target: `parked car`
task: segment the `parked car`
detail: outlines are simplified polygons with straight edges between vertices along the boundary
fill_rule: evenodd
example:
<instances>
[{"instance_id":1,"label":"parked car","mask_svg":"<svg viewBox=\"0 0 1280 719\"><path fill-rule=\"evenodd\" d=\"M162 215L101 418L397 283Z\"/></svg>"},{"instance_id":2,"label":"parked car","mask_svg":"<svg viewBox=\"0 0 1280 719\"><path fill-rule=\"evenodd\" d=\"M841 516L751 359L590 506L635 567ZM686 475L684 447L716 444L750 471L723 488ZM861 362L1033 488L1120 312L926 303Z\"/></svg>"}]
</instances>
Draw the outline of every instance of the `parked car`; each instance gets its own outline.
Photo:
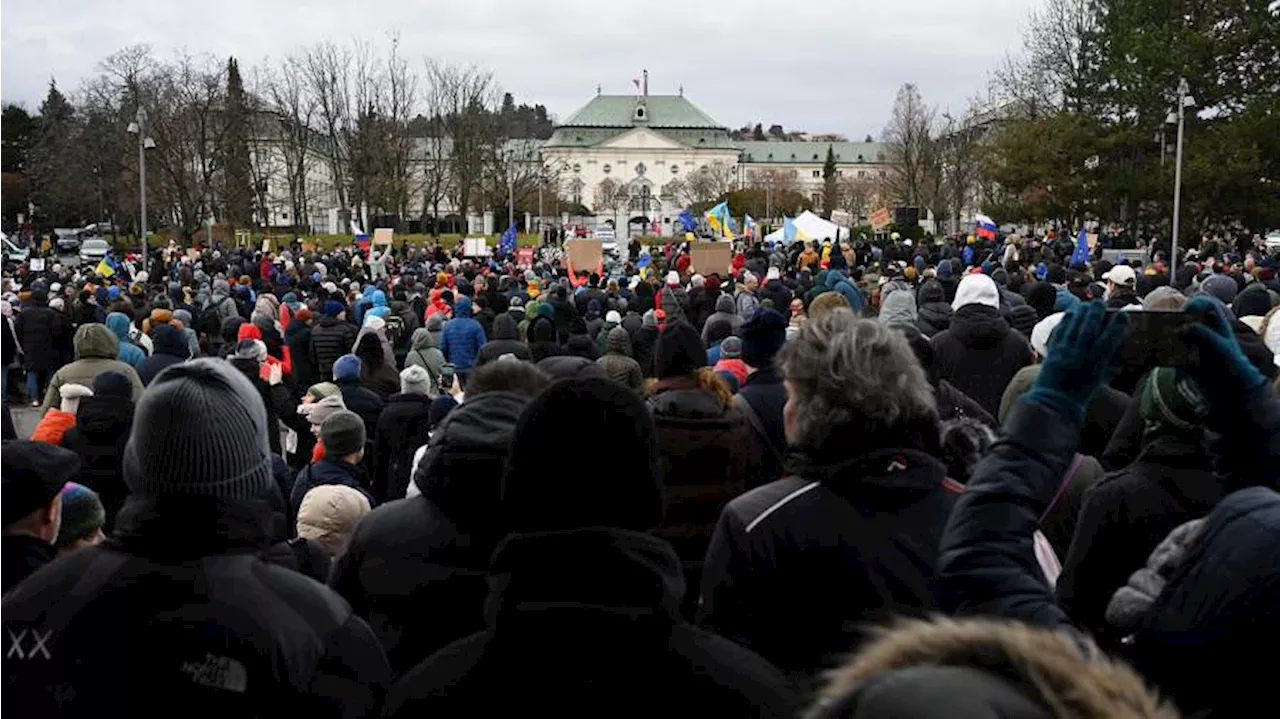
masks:
<instances>
[{"instance_id":1,"label":"parked car","mask_svg":"<svg viewBox=\"0 0 1280 719\"><path fill-rule=\"evenodd\" d=\"M89 264L95 264L104 258L110 250L111 246L105 239L97 238L88 238L83 241L79 249L79 256L82 263Z\"/></svg>"},{"instance_id":2,"label":"parked car","mask_svg":"<svg viewBox=\"0 0 1280 719\"><path fill-rule=\"evenodd\" d=\"M3 249L3 258L5 261L18 262L24 262L28 260L30 256L30 249L25 247L20 247L7 237L2 237Z\"/></svg>"},{"instance_id":3,"label":"parked car","mask_svg":"<svg viewBox=\"0 0 1280 719\"><path fill-rule=\"evenodd\" d=\"M56 249L61 253L75 252L80 247L82 238L81 234L81 230L72 228L56 228L54 232L56 239Z\"/></svg>"}]
</instances>

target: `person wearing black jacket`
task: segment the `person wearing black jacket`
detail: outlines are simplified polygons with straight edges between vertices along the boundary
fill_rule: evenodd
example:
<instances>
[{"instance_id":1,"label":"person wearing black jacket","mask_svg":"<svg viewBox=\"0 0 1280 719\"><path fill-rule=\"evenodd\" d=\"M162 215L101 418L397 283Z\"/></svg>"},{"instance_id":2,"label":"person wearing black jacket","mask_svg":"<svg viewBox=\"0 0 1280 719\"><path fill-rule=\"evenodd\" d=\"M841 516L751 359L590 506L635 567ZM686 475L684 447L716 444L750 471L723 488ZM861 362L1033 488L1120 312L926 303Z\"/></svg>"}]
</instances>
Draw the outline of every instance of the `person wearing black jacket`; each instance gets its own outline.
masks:
<instances>
[{"instance_id":1,"label":"person wearing black jacket","mask_svg":"<svg viewBox=\"0 0 1280 719\"><path fill-rule=\"evenodd\" d=\"M312 334L311 325L312 318L310 309L303 307L294 313L289 325L285 328L284 341L289 348L293 366L292 382L299 388L307 388L318 382L318 371L310 351Z\"/></svg>"},{"instance_id":2,"label":"person wearing black jacket","mask_svg":"<svg viewBox=\"0 0 1280 719\"><path fill-rule=\"evenodd\" d=\"M654 376L654 354L659 331L659 325L656 315L656 310L651 309L644 312L642 319L642 326L632 335L632 345L633 355L647 379Z\"/></svg>"},{"instance_id":3,"label":"person wearing black jacket","mask_svg":"<svg viewBox=\"0 0 1280 719\"><path fill-rule=\"evenodd\" d=\"M311 339L309 359L315 368L320 381L333 381L333 365L339 357L349 353L357 338L357 328L345 320L341 303L334 300L329 300L323 303L321 311L322 315L311 331Z\"/></svg>"},{"instance_id":4,"label":"person wearing black jacket","mask_svg":"<svg viewBox=\"0 0 1280 719\"><path fill-rule=\"evenodd\" d=\"M364 422L366 429L366 437L371 438L376 435L379 417L385 405L384 401L374 392L361 385L360 378L362 362L357 356L348 354L339 358L332 366L333 383L339 387L345 408L359 415Z\"/></svg>"},{"instance_id":5,"label":"person wearing black jacket","mask_svg":"<svg viewBox=\"0 0 1280 719\"><path fill-rule=\"evenodd\" d=\"M1033 362L1033 352L1027 340L1009 326L999 312L999 292L991 278L981 274L971 274L964 277L959 286L953 303L954 313L950 328L935 335L931 338L939 378L949 382L975 401L991 416L998 415L1002 393L1017 371Z\"/></svg>"},{"instance_id":6,"label":"person wearing black jacket","mask_svg":"<svg viewBox=\"0 0 1280 719\"><path fill-rule=\"evenodd\" d=\"M432 399L428 394L431 378L425 368L412 364L400 373L401 392L389 397L379 417L373 444L372 494L381 502L404 497L411 473L414 454L418 448L427 443L430 429L429 412Z\"/></svg>"},{"instance_id":7,"label":"person wearing black jacket","mask_svg":"<svg viewBox=\"0 0 1280 719\"><path fill-rule=\"evenodd\" d=\"M516 323L509 313L504 312L495 318L493 324L493 333L488 341L480 348L476 361L477 367L497 359L505 354L510 354L521 360L532 361L532 354L527 344L518 339L518 331Z\"/></svg>"},{"instance_id":8,"label":"person wearing black jacket","mask_svg":"<svg viewBox=\"0 0 1280 719\"><path fill-rule=\"evenodd\" d=\"M754 316L741 326L742 359L750 369L746 382L739 388L736 401L750 406L742 411L757 436L756 440L766 446L768 451L764 452L761 476L762 484L785 477L785 456L787 448L783 417L787 394L781 371L774 365L774 358L786 340L787 320L780 313L768 308L758 308Z\"/></svg>"},{"instance_id":9,"label":"person wearing black jacket","mask_svg":"<svg viewBox=\"0 0 1280 719\"><path fill-rule=\"evenodd\" d=\"M123 481L122 464L125 446L132 428L134 412L131 383L126 376L116 372L104 372L95 378L92 387L94 394L80 400L76 416L76 424L64 433L60 446L75 452L81 459L81 469L76 481L97 492L105 511L104 532L110 533L116 515L123 506L128 495L128 490Z\"/></svg>"},{"instance_id":10,"label":"person wearing black jacket","mask_svg":"<svg viewBox=\"0 0 1280 719\"><path fill-rule=\"evenodd\" d=\"M267 415L269 429L268 436L270 451L277 456L283 456L280 433L280 418L296 414L297 403L283 382L282 370L279 365L268 365L269 379L265 380L261 376L267 356L265 344L259 340L244 340L237 344L235 354L230 358L230 362L252 385L258 393Z\"/></svg>"},{"instance_id":11,"label":"person wearing black jacket","mask_svg":"<svg viewBox=\"0 0 1280 719\"><path fill-rule=\"evenodd\" d=\"M775 668L749 650L683 622L679 613L684 588L679 561L669 545L649 533L662 519L661 475L655 428L637 394L610 380L596 378L559 380L531 402L517 424L501 491L503 515L510 533L497 548L489 565L489 597L473 606L483 612L484 630L442 648L401 677L387 695L384 717L469 714L495 716L531 711L573 715L592 714L625 698L626 714L651 715L671 712L674 705L682 715L794 716L794 698ZM549 447L557 445L566 422L581 422L575 458L586 466L610 466L608 483L586 473L566 473L554 483L542 482ZM423 615L421 605L409 610Z\"/></svg>"},{"instance_id":12,"label":"person wearing black jacket","mask_svg":"<svg viewBox=\"0 0 1280 719\"><path fill-rule=\"evenodd\" d=\"M60 492L66 483L78 477L79 461L75 454L64 449L42 442L22 440L4 441L0 459L0 477L2 481L3 518L0 536L0 566L3 584L0 588L5 594L43 567L54 561L59 554L54 544L59 534L63 507ZM20 635L10 630L6 667L17 657L26 658ZM7 601L4 608L7 630L9 617Z\"/></svg>"},{"instance_id":13,"label":"person wearing black jacket","mask_svg":"<svg viewBox=\"0 0 1280 719\"><path fill-rule=\"evenodd\" d=\"M492 549L505 532L497 510L501 500L501 477L517 420L530 398L548 383L546 375L525 363L498 363L478 368L470 381L466 402L448 415L436 428L412 479L422 494L379 506L361 521L335 565L329 584L350 602L355 612L368 620L387 651L394 674L399 675L450 642L484 628L482 605L487 589L485 578Z\"/></svg>"},{"instance_id":14,"label":"person wearing black jacket","mask_svg":"<svg viewBox=\"0 0 1280 719\"><path fill-rule=\"evenodd\" d=\"M156 375L169 366L187 361L190 357L190 348L184 333L172 325L162 324L152 330L153 346L152 354L141 362L137 368L138 375L144 385L149 385Z\"/></svg>"},{"instance_id":15,"label":"person wearing black jacket","mask_svg":"<svg viewBox=\"0 0 1280 719\"><path fill-rule=\"evenodd\" d=\"M312 716L362 717L374 712L390 676L384 654L368 626L331 590L293 571L269 563L262 558L271 545L272 506L268 497L277 491L272 476L266 416L251 384L224 362L204 358L169 369L142 397L124 463L124 478L132 493L109 540L78 550L39 570L3 599L3 619L6 633L46 636L47 660L5 662L6 701L49 716L90 716L108 705L141 715L163 714L177 704L199 708L199 714L254 717L268 707L289 707ZM208 409L200 414L187 411L193 403Z\"/></svg>"},{"instance_id":16,"label":"person wearing black jacket","mask_svg":"<svg viewBox=\"0 0 1280 719\"><path fill-rule=\"evenodd\" d=\"M1216 468L1236 490L1217 504L1183 547L1181 563L1147 574L1164 584L1149 596L1125 651L1135 667L1188 715L1247 716L1269 701L1273 679L1269 663L1257 661L1256 647L1272 645L1278 637L1273 609L1278 601L1274 571L1280 559L1280 461L1280 403L1263 374L1253 367L1235 338L1224 310L1207 298L1196 297L1185 309L1205 319L1186 328L1183 336L1198 352L1186 369L1209 401L1205 427L1219 436ZM1005 438L991 448L954 509L941 542L937 584L940 606L949 613L1000 616L1059 631L1077 631L1070 617L1055 600L1036 559L1032 536L1040 515L1053 500L1077 444L1086 401L1109 372L1127 333L1126 313L1107 314L1101 301L1072 308L1049 342L1050 351L1034 389L1019 402L1005 427Z\"/></svg>"},{"instance_id":17,"label":"person wearing black jacket","mask_svg":"<svg viewBox=\"0 0 1280 719\"><path fill-rule=\"evenodd\" d=\"M901 615L921 615L936 609L932 576L943 527L961 488L948 478L938 458L939 428L932 389L903 335L887 326L842 310L809 321L782 349L778 359L790 397L784 415L792 476L760 487L732 500L721 515L705 559L699 624L755 650L804 684L865 641L865 628Z\"/></svg>"},{"instance_id":18,"label":"person wearing black jacket","mask_svg":"<svg viewBox=\"0 0 1280 719\"><path fill-rule=\"evenodd\" d=\"M43 290L33 290L30 298L18 314L13 326L22 348L22 366L26 373L26 387L32 406L39 406L51 377L63 362L58 347L61 340L70 333L64 315L47 305L47 293Z\"/></svg>"},{"instance_id":19,"label":"person wearing black jacket","mask_svg":"<svg viewBox=\"0 0 1280 719\"><path fill-rule=\"evenodd\" d=\"M1151 552L1177 526L1207 514L1230 490L1212 470L1210 451L1203 424L1206 405L1196 382L1179 369L1159 366L1143 380L1140 412L1145 424L1140 455L1127 468L1107 475L1087 491L1069 550L1056 589L1059 601L1075 623L1116 648L1120 638L1105 620L1107 606L1116 589L1124 584L1133 572L1144 565Z\"/></svg>"}]
</instances>

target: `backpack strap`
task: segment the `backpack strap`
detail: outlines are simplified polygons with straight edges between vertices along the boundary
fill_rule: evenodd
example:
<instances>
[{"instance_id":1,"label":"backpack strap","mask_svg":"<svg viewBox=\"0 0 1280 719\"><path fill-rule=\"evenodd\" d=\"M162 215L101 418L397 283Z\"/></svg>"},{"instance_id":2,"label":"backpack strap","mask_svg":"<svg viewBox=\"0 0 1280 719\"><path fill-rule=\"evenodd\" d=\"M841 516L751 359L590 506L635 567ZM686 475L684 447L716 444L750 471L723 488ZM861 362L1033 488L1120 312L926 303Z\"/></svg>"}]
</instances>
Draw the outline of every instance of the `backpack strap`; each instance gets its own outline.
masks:
<instances>
[{"instance_id":1,"label":"backpack strap","mask_svg":"<svg viewBox=\"0 0 1280 719\"><path fill-rule=\"evenodd\" d=\"M785 461L783 456L773 444L762 420L749 401L739 394L734 394L731 402L740 410L753 429L760 435L762 440L778 464L780 468L785 467Z\"/></svg>"},{"instance_id":2,"label":"backpack strap","mask_svg":"<svg viewBox=\"0 0 1280 719\"><path fill-rule=\"evenodd\" d=\"M1071 462L1061 481L1059 486L1050 502L1038 520L1037 524L1042 524L1054 508L1070 484L1073 478L1084 462L1085 456L1079 453L1075 453Z\"/></svg>"}]
</instances>

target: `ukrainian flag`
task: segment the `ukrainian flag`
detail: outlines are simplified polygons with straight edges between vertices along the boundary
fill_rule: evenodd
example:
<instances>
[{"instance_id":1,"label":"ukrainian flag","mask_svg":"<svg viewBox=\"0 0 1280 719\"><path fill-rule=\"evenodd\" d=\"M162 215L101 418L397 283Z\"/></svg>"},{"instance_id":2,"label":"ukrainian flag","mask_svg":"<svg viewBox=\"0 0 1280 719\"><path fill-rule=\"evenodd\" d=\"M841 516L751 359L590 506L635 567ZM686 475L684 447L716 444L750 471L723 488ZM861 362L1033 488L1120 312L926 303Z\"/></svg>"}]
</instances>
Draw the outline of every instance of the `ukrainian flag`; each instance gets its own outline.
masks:
<instances>
[{"instance_id":1,"label":"ukrainian flag","mask_svg":"<svg viewBox=\"0 0 1280 719\"><path fill-rule=\"evenodd\" d=\"M732 228L732 221L729 209L726 202L722 202L708 210L705 216L709 226L723 236L733 240L734 236Z\"/></svg>"},{"instance_id":2,"label":"ukrainian flag","mask_svg":"<svg viewBox=\"0 0 1280 719\"><path fill-rule=\"evenodd\" d=\"M108 262L106 258L104 257L95 268L95 273L105 278L112 277L115 273L115 269Z\"/></svg>"}]
</instances>

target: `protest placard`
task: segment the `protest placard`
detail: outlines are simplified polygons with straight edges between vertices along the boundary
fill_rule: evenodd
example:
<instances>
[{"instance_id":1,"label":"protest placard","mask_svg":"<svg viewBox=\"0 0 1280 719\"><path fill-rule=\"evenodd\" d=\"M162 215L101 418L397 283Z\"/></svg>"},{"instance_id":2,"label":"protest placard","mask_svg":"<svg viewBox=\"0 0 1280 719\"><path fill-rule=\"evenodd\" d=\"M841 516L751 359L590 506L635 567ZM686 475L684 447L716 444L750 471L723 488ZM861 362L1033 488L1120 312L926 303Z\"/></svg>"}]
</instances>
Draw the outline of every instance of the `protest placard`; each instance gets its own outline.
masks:
<instances>
[{"instance_id":1,"label":"protest placard","mask_svg":"<svg viewBox=\"0 0 1280 719\"><path fill-rule=\"evenodd\" d=\"M705 276L714 273L726 277L732 274L732 247L730 242L699 242L690 243L691 270Z\"/></svg>"}]
</instances>

